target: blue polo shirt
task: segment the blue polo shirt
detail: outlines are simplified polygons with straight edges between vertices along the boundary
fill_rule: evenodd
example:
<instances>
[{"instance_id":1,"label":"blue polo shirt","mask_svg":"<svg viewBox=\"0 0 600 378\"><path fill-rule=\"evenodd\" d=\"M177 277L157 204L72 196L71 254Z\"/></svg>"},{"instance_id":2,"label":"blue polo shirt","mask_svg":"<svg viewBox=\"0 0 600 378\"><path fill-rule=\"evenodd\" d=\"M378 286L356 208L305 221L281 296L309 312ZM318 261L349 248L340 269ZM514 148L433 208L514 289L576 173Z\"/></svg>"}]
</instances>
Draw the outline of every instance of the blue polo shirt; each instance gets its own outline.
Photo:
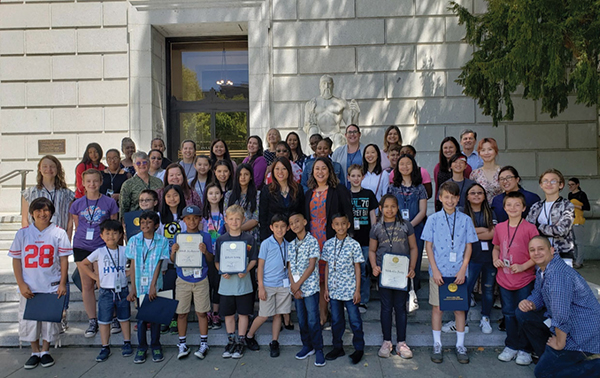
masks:
<instances>
[{"instance_id":1,"label":"blue polo shirt","mask_svg":"<svg viewBox=\"0 0 600 378\"><path fill-rule=\"evenodd\" d=\"M272 235L261 243L258 258L265 261L263 277L263 285L266 287L283 287L283 280L288 277L285 267L288 256L288 252L290 247L288 242L284 239L282 243L278 243L274 236Z\"/></svg>"}]
</instances>

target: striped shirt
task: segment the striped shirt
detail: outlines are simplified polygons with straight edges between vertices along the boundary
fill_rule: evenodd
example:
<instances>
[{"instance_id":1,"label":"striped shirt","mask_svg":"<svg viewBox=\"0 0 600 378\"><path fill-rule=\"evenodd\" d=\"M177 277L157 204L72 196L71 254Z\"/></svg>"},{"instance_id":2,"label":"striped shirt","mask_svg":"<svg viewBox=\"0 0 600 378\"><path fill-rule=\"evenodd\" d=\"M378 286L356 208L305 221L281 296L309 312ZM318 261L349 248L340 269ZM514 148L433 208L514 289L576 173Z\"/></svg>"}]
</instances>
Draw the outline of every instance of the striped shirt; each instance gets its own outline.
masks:
<instances>
[{"instance_id":1,"label":"striped shirt","mask_svg":"<svg viewBox=\"0 0 600 378\"><path fill-rule=\"evenodd\" d=\"M43 187L41 189L36 186L33 186L21 192L24 198L30 205L33 200L42 197L47 198L51 200L55 207L55 213L52 219L52 223L66 230L68 225L70 216L69 211L71 204L75 198L74 192L67 188L60 189L56 189L53 191L49 191ZM33 220L30 214L28 214L29 224L33 224Z\"/></svg>"}]
</instances>

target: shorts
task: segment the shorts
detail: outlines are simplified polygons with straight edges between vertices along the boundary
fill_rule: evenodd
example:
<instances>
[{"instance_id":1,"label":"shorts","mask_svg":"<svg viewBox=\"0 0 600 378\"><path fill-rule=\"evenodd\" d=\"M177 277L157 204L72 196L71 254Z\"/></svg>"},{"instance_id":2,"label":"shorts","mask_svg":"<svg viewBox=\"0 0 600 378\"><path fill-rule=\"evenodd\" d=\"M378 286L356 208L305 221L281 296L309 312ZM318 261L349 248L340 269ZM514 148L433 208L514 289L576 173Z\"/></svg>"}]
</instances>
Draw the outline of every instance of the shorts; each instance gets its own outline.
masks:
<instances>
[{"instance_id":1,"label":"shorts","mask_svg":"<svg viewBox=\"0 0 600 378\"><path fill-rule=\"evenodd\" d=\"M84 260L90 255L92 251L88 251L83 249L77 248L73 248L73 254L75 263L76 262L80 262Z\"/></svg>"},{"instance_id":2,"label":"shorts","mask_svg":"<svg viewBox=\"0 0 600 378\"><path fill-rule=\"evenodd\" d=\"M26 342L34 342L40 339L47 341L50 343L55 342L58 338L60 330L60 323L46 322L27 320L23 319L23 317L26 305L27 299L19 294L19 306L18 310L19 318L19 340Z\"/></svg>"},{"instance_id":3,"label":"shorts","mask_svg":"<svg viewBox=\"0 0 600 378\"><path fill-rule=\"evenodd\" d=\"M439 308L439 287L435 282L431 276L430 275L429 282L429 304L433 306L438 306Z\"/></svg>"},{"instance_id":4,"label":"shorts","mask_svg":"<svg viewBox=\"0 0 600 378\"><path fill-rule=\"evenodd\" d=\"M223 295L220 296L220 310L219 312L221 316L232 316L236 314L241 315L252 315L254 312L254 308L253 293L246 294L237 296Z\"/></svg>"},{"instance_id":5,"label":"shorts","mask_svg":"<svg viewBox=\"0 0 600 378\"><path fill-rule=\"evenodd\" d=\"M179 277L176 279L176 286L175 299L179 301L176 312L178 314L186 314L190 312L192 300L193 299L194 306L197 313L205 313L211 310L208 279L206 278L201 281L193 283L186 281Z\"/></svg>"},{"instance_id":6,"label":"shorts","mask_svg":"<svg viewBox=\"0 0 600 378\"><path fill-rule=\"evenodd\" d=\"M292 298L288 288L284 287L265 287L267 297L266 301L259 300L259 316L264 317L268 317L280 314L289 314L291 311L291 306Z\"/></svg>"},{"instance_id":7,"label":"shorts","mask_svg":"<svg viewBox=\"0 0 600 378\"><path fill-rule=\"evenodd\" d=\"M98 323L105 325L112 324L113 316L116 310L116 317L119 322L129 321L131 316L131 310L130 303L127 299L129 292L128 287L126 286L122 288L121 293L116 293L114 290L101 288L99 289L98 304Z\"/></svg>"}]
</instances>

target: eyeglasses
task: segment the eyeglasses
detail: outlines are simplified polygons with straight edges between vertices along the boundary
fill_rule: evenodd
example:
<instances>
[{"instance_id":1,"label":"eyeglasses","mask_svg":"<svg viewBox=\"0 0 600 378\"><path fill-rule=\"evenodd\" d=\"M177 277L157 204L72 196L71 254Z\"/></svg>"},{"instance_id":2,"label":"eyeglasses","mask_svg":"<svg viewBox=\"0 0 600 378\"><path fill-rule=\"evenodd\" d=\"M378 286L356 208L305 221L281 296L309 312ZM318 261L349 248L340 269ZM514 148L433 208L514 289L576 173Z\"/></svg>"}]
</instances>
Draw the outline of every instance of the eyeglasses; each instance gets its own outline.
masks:
<instances>
[{"instance_id":1,"label":"eyeglasses","mask_svg":"<svg viewBox=\"0 0 600 378\"><path fill-rule=\"evenodd\" d=\"M145 161L141 161L135 162L135 165L139 167L140 166L144 166L148 164L148 161L144 160Z\"/></svg>"},{"instance_id":2,"label":"eyeglasses","mask_svg":"<svg viewBox=\"0 0 600 378\"><path fill-rule=\"evenodd\" d=\"M139 203L143 203L156 201L153 199L139 199Z\"/></svg>"},{"instance_id":3,"label":"eyeglasses","mask_svg":"<svg viewBox=\"0 0 600 378\"><path fill-rule=\"evenodd\" d=\"M118 156L114 156L116 157L107 157L106 159L107 161L112 160L120 161L120 157Z\"/></svg>"},{"instance_id":4,"label":"eyeglasses","mask_svg":"<svg viewBox=\"0 0 600 378\"><path fill-rule=\"evenodd\" d=\"M485 193L482 191L479 191L475 192L469 192L469 195L473 195L475 196L482 195Z\"/></svg>"},{"instance_id":5,"label":"eyeglasses","mask_svg":"<svg viewBox=\"0 0 600 378\"><path fill-rule=\"evenodd\" d=\"M542 183L544 185L554 185L558 184L559 181L557 180L543 180Z\"/></svg>"},{"instance_id":6,"label":"eyeglasses","mask_svg":"<svg viewBox=\"0 0 600 378\"><path fill-rule=\"evenodd\" d=\"M163 160L163 158L159 157L150 157L150 160Z\"/></svg>"},{"instance_id":7,"label":"eyeglasses","mask_svg":"<svg viewBox=\"0 0 600 378\"><path fill-rule=\"evenodd\" d=\"M352 134L350 135L355 134L359 134L360 132L356 130L349 130L351 131L347 131L346 134Z\"/></svg>"},{"instance_id":8,"label":"eyeglasses","mask_svg":"<svg viewBox=\"0 0 600 378\"><path fill-rule=\"evenodd\" d=\"M505 176L507 177L499 178L500 183L501 182L504 182L509 181L516 178L516 176Z\"/></svg>"}]
</instances>

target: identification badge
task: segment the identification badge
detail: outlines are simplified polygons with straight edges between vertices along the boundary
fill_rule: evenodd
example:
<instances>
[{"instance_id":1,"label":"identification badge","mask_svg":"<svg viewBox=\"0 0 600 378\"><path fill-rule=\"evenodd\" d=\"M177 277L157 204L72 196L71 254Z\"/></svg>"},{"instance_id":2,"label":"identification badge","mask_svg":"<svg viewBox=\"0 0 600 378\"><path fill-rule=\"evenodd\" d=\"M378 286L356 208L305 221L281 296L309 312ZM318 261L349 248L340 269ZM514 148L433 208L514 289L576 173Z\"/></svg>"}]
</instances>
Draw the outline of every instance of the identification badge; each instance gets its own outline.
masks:
<instances>
[{"instance_id":1,"label":"identification badge","mask_svg":"<svg viewBox=\"0 0 600 378\"><path fill-rule=\"evenodd\" d=\"M86 232L86 240L93 240L94 238L94 229L92 228L88 228Z\"/></svg>"},{"instance_id":2,"label":"identification badge","mask_svg":"<svg viewBox=\"0 0 600 378\"><path fill-rule=\"evenodd\" d=\"M181 268L182 270L182 274L185 276L190 276L194 274L194 270L191 268Z\"/></svg>"},{"instance_id":3,"label":"identification badge","mask_svg":"<svg viewBox=\"0 0 600 378\"><path fill-rule=\"evenodd\" d=\"M116 293L120 293L122 290L121 281L118 273L115 277L114 288L115 286L115 291Z\"/></svg>"},{"instance_id":4,"label":"identification badge","mask_svg":"<svg viewBox=\"0 0 600 378\"><path fill-rule=\"evenodd\" d=\"M550 328L552 323L551 318L546 318L548 319L545 319L543 323L549 328Z\"/></svg>"},{"instance_id":5,"label":"identification badge","mask_svg":"<svg viewBox=\"0 0 600 378\"><path fill-rule=\"evenodd\" d=\"M302 275L296 274L295 274L292 276L295 283L296 283L300 280L301 276Z\"/></svg>"},{"instance_id":6,"label":"identification badge","mask_svg":"<svg viewBox=\"0 0 600 378\"><path fill-rule=\"evenodd\" d=\"M401 212L402 219L406 221L409 221L410 214L408 209L402 209Z\"/></svg>"},{"instance_id":7,"label":"identification badge","mask_svg":"<svg viewBox=\"0 0 600 378\"><path fill-rule=\"evenodd\" d=\"M457 254L455 252L451 252L449 255L449 262L452 262L453 263L457 261Z\"/></svg>"},{"instance_id":8,"label":"identification badge","mask_svg":"<svg viewBox=\"0 0 600 378\"><path fill-rule=\"evenodd\" d=\"M359 230L360 228L360 219L359 219L355 217L354 220L354 230Z\"/></svg>"},{"instance_id":9,"label":"identification badge","mask_svg":"<svg viewBox=\"0 0 600 378\"><path fill-rule=\"evenodd\" d=\"M290 283L289 278L284 278L283 281L283 287L288 288L290 287Z\"/></svg>"},{"instance_id":10,"label":"identification badge","mask_svg":"<svg viewBox=\"0 0 600 378\"><path fill-rule=\"evenodd\" d=\"M510 268L511 265L509 260L508 259L504 259L503 262L504 262L504 266L508 268Z\"/></svg>"},{"instance_id":11,"label":"identification badge","mask_svg":"<svg viewBox=\"0 0 600 378\"><path fill-rule=\"evenodd\" d=\"M489 246L488 242L484 241L481 242L481 247L483 251L487 251L489 250Z\"/></svg>"},{"instance_id":12,"label":"identification badge","mask_svg":"<svg viewBox=\"0 0 600 378\"><path fill-rule=\"evenodd\" d=\"M111 196L114 194L114 190L111 189L107 189L106 191L106 195L110 197Z\"/></svg>"},{"instance_id":13,"label":"identification badge","mask_svg":"<svg viewBox=\"0 0 600 378\"><path fill-rule=\"evenodd\" d=\"M142 276L141 279L141 286L149 286L149 277L145 276Z\"/></svg>"},{"instance_id":14,"label":"identification badge","mask_svg":"<svg viewBox=\"0 0 600 378\"><path fill-rule=\"evenodd\" d=\"M202 272L202 270L198 268L195 268L193 271L193 277L197 279L200 278L201 278Z\"/></svg>"}]
</instances>

